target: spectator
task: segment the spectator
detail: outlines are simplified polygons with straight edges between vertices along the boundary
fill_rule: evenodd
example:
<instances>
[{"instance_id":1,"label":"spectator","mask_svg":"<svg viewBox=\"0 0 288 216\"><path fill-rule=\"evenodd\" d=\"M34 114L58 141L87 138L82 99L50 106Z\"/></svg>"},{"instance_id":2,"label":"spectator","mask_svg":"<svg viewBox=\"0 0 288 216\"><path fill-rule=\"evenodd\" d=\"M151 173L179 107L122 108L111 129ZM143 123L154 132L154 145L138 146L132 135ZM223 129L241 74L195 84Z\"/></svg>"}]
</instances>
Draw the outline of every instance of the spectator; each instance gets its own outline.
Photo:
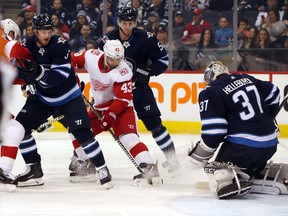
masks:
<instances>
[{"instance_id":1,"label":"spectator","mask_svg":"<svg viewBox=\"0 0 288 216\"><path fill-rule=\"evenodd\" d=\"M26 28L23 30L22 39L27 38L25 37L33 36L33 28L32 24L28 24Z\"/></svg>"},{"instance_id":2,"label":"spectator","mask_svg":"<svg viewBox=\"0 0 288 216\"><path fill-rule=\"evenodd\" d=\"M94 40L90 40L86 42L86 45L85 50L95 49L99 47L98 46L97 44Z\"/></svg>"},{"instance_id":3,"label":"spectator","mask_svg":"<svg viewBox=\"0 0 288 216\"><path fill-rule=\"evenodd\" d=\"M254 60L254 65L251 64L252 70L264 71L268 71L275 70L275 68L271 63L273 59L274 55L274 54L271 49L271 48L275 48L274 47L270 39L269 32L265 29L264 28L260 30L257 38L255 54ZM255 64L256 61L257 64Z\"/></svg>"},{"instance_id":4,"label":"spectator","mask_svg":"<svg viewBox=\"0 0 288 216\"><path fill-rule=\"evenodd\" d=\"M52 14L51 17L53 23L53 27L59 27L57 28L61 29L62 34L61 35L65 40L69 40L70 38L70 31L69 27L65 24L61 22L59 15L60 14L54 13L56 14Z\"/></svg>"},{"instance_id":5,"label":"spectator","mask_svg":"<svg viewBox=\"0 0 288 216\"><path fill-rule=\"evenodd\" d=\"M147 25L148 23L148 17L151 11L156 11L158 14L160 21L160 25L166 26L167 28L168 24L168 7L167 0L151 0L151 5L147 10L147 12L145 12L143 21L144 25Z\"/></svg>"},{"instance_id":6,"label":"spectator","mask_svg":"<svg viewBox=\"0 0 288 216\"><path fill-rule=\"evenodd\" d=\"M82 50L85 50L87 41L93 40L94 39L92 33L90 25L84 24L81 29L80 34L74 39L70 41L71 47L71 52L78 52Z\"/></svg>"},{"instance_id":7,"label":"spectator","mask_svg":"<svg viewBox=\"0 0 288 216\"><path fill-rule=\"evenodd\" d=\"M19 26L21 33L22 34L23 34L23 30L27 28L28 25L32 24L34 13L35 15L35 10L34 6L29 5L23 10L25 11L24 14L24 19Z\"/></svg>"},{"instance_id":8,"label":"spectator","mask_svg":"<svg viewBox=\"0 0 288 216\"><path fill-rule=\"evenodd\" d=\"M82 0L82 4L80 8L75 12L72 18L73 19L72 24L72 25L77 22L76 21L78 17L80 10L81 12L81 13L85 12L85 15L89 21L90 25L94 32L96 31L97 27L97 20L99 20L99 10L96 6L92 0Z\"/></svg>"},{"instance_id":9,"label":"spectator","mask_svg":"<svg viewBox=\"0 0 288 216\"><path fill-rule=\"evenodd\" d=\"M248 37L249 31L249 22L246 18L242 18L239 22L237 30L237 35L238 41L242 41L246 39Z\"/></svg>"},{"instance_id":10,"label":"spectator","mask_svg":"<svg viewBox=\"0 0 288 216\"><path fill-rule=\"evenodd\" d=\"M185 3L185 9L189 11L196 9L206 10L208 8L209 4L209 0L199 0L201 1L197 0L199 1L195 0L186 0Z\"/></svg>"},{"instance_id":11,"label":"spectator","mask_svg":"<svg viewBox=\"0 0 288 216\"><path fill-rule=\"evenodd\" d=\"M261 27L267 29L267 32L268 30L270 36L270 40L273 42L286 33L286 26L284 22L280 21L280 16L278 10L274 9L269 9L268 12L268 17L262 22L265 22L261 24Z\"/></svg>"},{"instance_id":12,"label":"spectator","mask_svg":"<svg viewBox=\"0 0 288 216\"><path fill-rule=\"evenodd\" d=\"M148 23L147 22L145 26L144 26L146 31L149 32L151 32L155 34L156 35L157 30L160 25L160 22L158 14L156 11L151 11L150 14L149 14L147 19Z\"/></svg>"},{"instance_id":13,"label":"spectator","mask_svg":"<svg viewBox=\"0 0 288 216\"><path fill-rule=\"evenodd\" d=\"M180 11L178 10L183 11L185 10L185 0L173 0L172 3L173 11Z\"/></svg>"},{"instance_id":14,"label":"spectator","mask_svg":"<svg viewBox=\"0 0 288 216\"><path fill-rule=\"evenodd\" d=\"M169 49L167 48L173 49L174 47L174 45L169 44L168 33L168 32L165 26L160 25L157 30L156 33L156 37L163 47L167 50Z\"/></svg>"},{"instance_id":15,"label":"spectator","mask_svg":"<svg viewBox=\"0 0 288 216\"><path fill-rule=\"evenodd\" d=\"M107 18L107 26L117 26L117 18L115 12L116 11L112 8L112 4L111 0L107 0L106 2ZM91 26L93 30L95 30L96 35L99 37L101 37L103 34L103 26L104 18L103 9L104 8L100 7L99 16L97 22L97 26L96 30L93 25Z\"/></svg>"},{"instance_id":16,"label":"spectator","mask_svg":"<svg viewBox=\"0 0 288 216\"><path fill-rule=\"evenodd\" d=\"M185 26L183 12L181 11L176 11L174 14L173 26L172 31L173 37L173 41L175 46L178 47L182 46L182 37L184 30Z\"/></svg>"},{"instance_id":17,"label":"spectator","mask_svg":"<svg viewBox=\"0 0 288 216\"><path fill-rule=\"evenodd\" d=\"M238 52L240 59L238 69L240 71L249 71L250 65L255 63L254 60L256 44L256 42L258 34L258 29L255 27L249 29L247 36L242 42L240 45L240 48Z\"/></svg>"},{"instance_id":18,"label":"spectator","mask_svg":"<svg viewBox=\"0 0 288 216\"><path fill-rule=\"evenodd\" d=\"M57 14L62 24L63 23L67 25L67 26L71 26L71 16L67 9L63 7L62 0L52 0L52 5L51 3L48 7L44 7L44 8L43 12L47 13L51 18L52 14Z\"/></svg>"},{"instance_id":19,"label":"spectator","mask_svg":"<svg viewBox=\"0 0 288 216\"><path fill-rule=\"evenodd\" d=\"M211 29L203 29L201 33L200 40L198 44L197 45L197 50L196 59L194 63L196 69L201 70L206 67L208 63L216 59L215 55L214 57L215 49L217 49L219 45L215 44L213 34Z\"/></svg>"},{"instance_id":20,"label":"spectator","mask_svg":"<svg viewBox=\"0 0 288 216\"><path fill-rule=\"evenodd\" d=\"M184 44L189 45L195 46L200 41L200 37L202 30L208 28L208 29L212 29L212 28L211 24L204 20L203 17L202 10L200 9L196 9L192 11L193 16L193 20L192 23L190 23L186 24L183 34L182 40Z\"/></svg>"},{"instance_id":21,"label":"spectator","mask_svg":"<svg viewBox=\"0 0 288 216\"><path fill-rule=\"evenodd\" d=\"M263 24L264 24L266 19L268 15L267 11L271 9L275 9L278 10L280 9L278 5L278 0L267 0L267 7L266 7L263 5L258 8L259 13L258 14L257 19L255 23L256 28L257 27L259 27ZM281 11L279 12L280 16L280 20L282 20L283 14L285 12Z\"/></svg>"},{"instance_id":22,"label":"spectator","mask_svg":"<svg viewBox=\"0 0 288 216\"><path fill-rule=\"evenodd\" d=\"M80 33L82 26L82 25L86 24L84 25L88 25L90 24L90 20L89 16L87 16L86 12L83 10L79 10L77 14L76 23L75 21L71 29L70 30L70 37L71 39L75 39Z\"/></svg>"},{"instance_id":23,"label":"spectator","mask_svg":"<svg viewBox=\"0 0 288 216\"><path fill-rule=\"evenodd\" d=\"M230 26L229 28L229 23L228 19L224 16L221 16L219 20L219 27L215 32L215 43L219 45L220 46L224 47L228 47L231 42L231 41L233 37L233 30Z\"/></svg>"}]
</instances>

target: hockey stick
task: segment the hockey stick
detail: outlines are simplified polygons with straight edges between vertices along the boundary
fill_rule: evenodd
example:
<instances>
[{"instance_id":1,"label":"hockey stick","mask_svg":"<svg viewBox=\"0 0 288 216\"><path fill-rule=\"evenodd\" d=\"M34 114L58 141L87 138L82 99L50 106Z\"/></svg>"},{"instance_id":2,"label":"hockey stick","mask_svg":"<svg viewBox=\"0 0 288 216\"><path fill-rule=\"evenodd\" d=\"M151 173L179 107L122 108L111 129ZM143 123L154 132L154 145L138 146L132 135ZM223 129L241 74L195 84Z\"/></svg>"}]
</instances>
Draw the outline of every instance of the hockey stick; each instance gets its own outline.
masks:
<instances>
[{"instance_id":1,"label":"hockey stick","mask_svg":"<svg viewBox=\"0 0 288 216\"><path fill-rule=\"evenodd\" d=\"M112 130L113 129L109 128L108 131L112 136L114 139L130 160L140 173L143 174L143 170L140 168L138 164L135 160L127 150L124 145L123 145L119 139ZM82 94L82 96L86 104L88 104L93 112L99 120L101 120L101 116L98 111L94 108L92 103Z\"/></svg>"},{"instance_id":2,"label":"hockey stick","mask_svg":"<svg viewBox=\"0 0 288 216\"><path fill-rule=\"evenodd\" d=\"M280 104L276 112L275 113L274 118L276 118L276 117L279 113L285 104L288 98L288 93L287 93Z\"/></svg>"},{"instance_id":3,"label":"hockey stick","mask_svg":"<svg viewBox=\"0 0 288 216\"><path fill-rule=\"evenodd\" d=\"M40 125L36 130L37 131L47 127L48 126L55 122L60 120L64 118L64 115L60 115L62 116L59 116L50 120L49 120L46 122Z\"/></svg>"}]
</instances>

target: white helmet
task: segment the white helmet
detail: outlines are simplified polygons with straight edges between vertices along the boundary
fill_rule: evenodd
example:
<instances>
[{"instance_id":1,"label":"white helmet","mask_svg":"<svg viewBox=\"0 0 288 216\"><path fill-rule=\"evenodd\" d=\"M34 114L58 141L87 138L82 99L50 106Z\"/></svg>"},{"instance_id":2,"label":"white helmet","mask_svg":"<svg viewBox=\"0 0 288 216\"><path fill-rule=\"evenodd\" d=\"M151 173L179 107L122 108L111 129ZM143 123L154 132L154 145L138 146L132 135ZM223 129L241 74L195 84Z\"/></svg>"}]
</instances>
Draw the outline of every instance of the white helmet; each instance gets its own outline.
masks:
<instances>
[{"instance_id":1,"label":"white helmet","mask_svg":"<svg viewBox=\"0 0 288 216\"><path fill-rule=\"evenodd\" d=\"M219 61L213 61L205 68L204 73L204 82L208 83L208 84L213 81L219 76L223 74L229 74L229 72L228 68Z\"/></svg>"},{"instance_id":2,"label":"white helmet","mask_svg":"<svg viewBox=\"0 0 288 216\"><path fill-rule=\"evenodd\" d=\"M109 57L113 59L124 59L124 48L121 42L117 39L118 40L107 40L103 48L105 57Z\"/></svg>"},{"instance_id":3,"label":"white helmet","mask_svg":"<svg viewBox=\"0 0 288 216\"><path fill-rule=\"evenodd\" d=\"M15 40L18 36L20 39L21 34L20 30L18 26L13 20L9 19L6 19L1 21L1 27L2 27L6 37L10 40L11 40L13 39L9 36L9 32L13 31L14 35Z\"/></svg>"}]
</instances>

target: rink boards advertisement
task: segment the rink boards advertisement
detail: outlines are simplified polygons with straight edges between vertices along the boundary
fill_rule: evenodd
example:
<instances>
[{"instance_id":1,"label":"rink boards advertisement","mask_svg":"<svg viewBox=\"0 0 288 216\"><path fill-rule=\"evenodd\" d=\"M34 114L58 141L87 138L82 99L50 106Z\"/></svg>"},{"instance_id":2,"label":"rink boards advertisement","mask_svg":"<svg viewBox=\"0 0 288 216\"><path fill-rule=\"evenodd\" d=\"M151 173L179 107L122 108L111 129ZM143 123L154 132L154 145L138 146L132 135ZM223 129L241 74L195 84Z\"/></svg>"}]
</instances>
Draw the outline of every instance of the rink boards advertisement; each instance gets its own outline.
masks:
<instances>
[{"instance_id":1,"label":"rink boards advertisement","mask_svg":"<svg viewBox=\"0 0 288 216\"><path fill-rule=\"evenodd\" d=\"M201 129L198 102L198 94L205 86L203 79L203 73L196 71L191 72L183 71L171 72L169 71L157 77L151 77L150 81L150 85L154 93L155 98L161 111L164 124L168 127L171 132L200 133ZM264 80L271 81L278 86L281 92L281 101L288 91L288 72L262 73L264 72L250 72L248 73L259 79ZM286 103L279 113L277 117L278 124L281 126L283 132L287 134L281 134L288 137L288 133L283 131L288 131L288 105ZM21 95L21 91L19 86L13 88L14 89L12 98L17 98L11 107L13 115L24 105L25 98ZM84 93L87 98L91 98L89 89L90 85L88 74L84 71L80 70L78 73L80 79L86 83ZM139 129L141 132L143 125L139 124ZM21 99L24 103L20 103Z\"/></svg>"}]
</instances>

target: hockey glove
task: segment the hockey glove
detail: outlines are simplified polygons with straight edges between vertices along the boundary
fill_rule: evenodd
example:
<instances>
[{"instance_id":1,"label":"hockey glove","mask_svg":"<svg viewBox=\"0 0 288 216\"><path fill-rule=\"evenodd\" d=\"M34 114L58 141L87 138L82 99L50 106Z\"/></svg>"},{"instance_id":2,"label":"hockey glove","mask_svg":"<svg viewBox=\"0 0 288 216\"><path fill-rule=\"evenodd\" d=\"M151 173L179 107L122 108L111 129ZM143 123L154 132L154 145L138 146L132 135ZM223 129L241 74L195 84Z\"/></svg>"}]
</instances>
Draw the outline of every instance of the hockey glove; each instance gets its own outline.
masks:
<instances>
[{"instance_id":1,"label":"hockey glove","mask_svg":"<svg viewBox=\"0 0 288 216\"><path fill-rule=\"evenodd\" d=\"M188 157L185 162L186 166L192 169L193 170L195 170L203 168L206 166L209 160L213 155L216 150L208 146L201 140L197 142L195 147L192 146L192 150L189 152Z\"/></svg>"},{"instance_id":2,"label":"hockey glove","mask_svg":"<svg viewBox=\"0 0 288 216\"><path fill-rule=\"evenodd\" d=\"M136 70L135 76L134 74L135 78L135 86L138 88L144 88L148 87L148 84L150 80L150 69L148 68L144 69L138 68Z\"/></svg>"},{"instance_id":3,"label":"hockey glove","mask_svg":"<svg viewBox=\"0 0 288 216\"><path fill-rule=\"evenodd\" d=\"M24 63L23 61L24 66L19 66L17 67L18 73L19 78L24 80L27 84L33 84L37 81L41 80L45 75L45 71L44 67L32 61L28 60L24 60Z\"/></svg>"},{"instance_id":4,"label":"hockey glove","mask_svg":"<svg viewBox=\"0 0 288 216\"><path fill-rule=\"evenodd\" d=\"M101 128L105 129L103 130L108 130L112 125L113 123L116 119L116 114L112 111L108 109L109 110L105 110L103 113L102 119L102 123Z\"/></svg>"}]
</instances>

